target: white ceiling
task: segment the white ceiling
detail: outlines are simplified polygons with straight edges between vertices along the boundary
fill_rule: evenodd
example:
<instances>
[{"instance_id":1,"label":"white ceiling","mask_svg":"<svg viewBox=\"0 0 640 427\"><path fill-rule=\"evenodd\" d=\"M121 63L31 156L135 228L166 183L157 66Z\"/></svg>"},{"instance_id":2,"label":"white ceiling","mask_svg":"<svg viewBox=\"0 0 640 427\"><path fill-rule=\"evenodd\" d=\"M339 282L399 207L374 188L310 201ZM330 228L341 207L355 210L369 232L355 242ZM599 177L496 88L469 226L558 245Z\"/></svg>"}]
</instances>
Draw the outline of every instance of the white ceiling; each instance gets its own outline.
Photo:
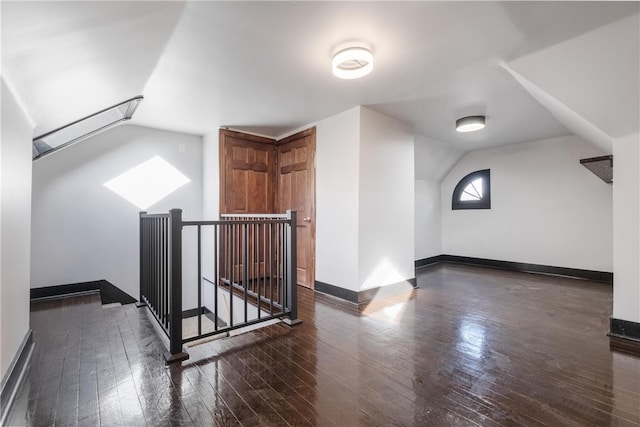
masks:
<instances>
[{"instance_id":1,"label":"white ceiling","mask_svg":"<svg viewBox=\"0 0 640 427\"><path fill-rule=\"evenodd\" d=\"M533 82L543 91L554 95L555 99L570 108L580 116L611 137L618 138L638 131L640 119L640 22L638 15L634 15L574 38L563 43L520 58L510 63L508 67ZM554 64L553 68L542 64Z\"/></svg>"},{"instance_id":2,"label":"white ceiling","mask_svg":"<svg viewBox=\"0 0 640 427\"><path fill-rule=\"evenodd\" d=\"M275 137L358 105L365 105L411 124L419 134L464 151L563 135L570 132L503 67L504 63L575 37L638 12L638 2L196 2L2 2L2 74L37 124L38 135L141 93L145 97L132 122L162 129L205 135L225 126ZM349 40L368 42L373 48L376 66L372 74L360 80L339 80L330 73L331 54L335 47ZM466 114L487 114L487 129L473 134L458 134L453 129L455 119Z\"/></svg>"}]
</instances>

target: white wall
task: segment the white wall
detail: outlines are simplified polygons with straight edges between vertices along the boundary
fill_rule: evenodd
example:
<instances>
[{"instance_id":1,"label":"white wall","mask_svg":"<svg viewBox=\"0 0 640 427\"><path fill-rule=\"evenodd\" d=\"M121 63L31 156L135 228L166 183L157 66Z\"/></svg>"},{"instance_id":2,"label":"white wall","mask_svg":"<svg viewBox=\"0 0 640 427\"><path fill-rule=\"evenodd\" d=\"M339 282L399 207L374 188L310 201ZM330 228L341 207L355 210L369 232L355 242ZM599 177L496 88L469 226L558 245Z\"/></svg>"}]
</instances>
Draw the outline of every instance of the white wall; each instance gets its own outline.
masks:
<instances>
[{"instance_id":1,"label":"white wall","mask_svg":"<svg viewBox=\"0 0 640 427\"><path fill-rule=\"evenodd\" d=\"M640 175L640 135L636 134L616 140L613 145L614 153L613 214L614 252L614 285L613 314L614 318L636 322L640 322Z\"/></svg>"},{"instance_id":2,"label":"white wall","mask_svg":"<svg viewBox=\"0 0 640 427\"><path fill-rule=\"evenodd\" d=\"M2 125L0 151L0 322L0 368L3 380L29 328L30 249L31 191L32 145L33 125L23 111L3 79L1 85L1 121Z\"/></svg>"},{"instance_id":3,"label":"white wall","mask_svg":"<svg viewBox=\"0 0 640 427\"><path fill-rule=\"evenodd\" d=\"M202 190L202 204L202 220L217 220L219 217L219 182L220 178L219 163L219 132L207 134L203 137L202 160L202 171L203 175ZM202 239L203 248L202 252L203 258L202 268L203 276L210 280L214 280L213 261L213 252L214 236L211 227L204 227ZM203 305L213 311L214 286L207 282L202 283L203 301Z\"/></svg>"},{"instance_id":4,"label":"white wall","mask_svg":"<svg viewBox=\"0 0 640 427\"><path fill-rule=\"evenodd\" d=\"M442 253L441 210L441 204L440 183L435 181L415 180L415 259L419 260L443 254Z\"/></svg>"},{"instance_id":5,"label":"white wall","mask_svg":"<svg viewBox=\"0 0 640 427\"><path fill-rule=\"evenodd\" d=\"M359 217L358 230L359 290L363 290L393 284L415 277L414 257L414 183L415 179L414 166L414 137L410 128L397 120L361 106L360 129L359 181Z\"/></svg>"},{"instance_id":6,"label":"white wall","mask_svg":"<svg viewBox=\"0 0 640 427\"><path fill-rule=\"evenodd\" d=\"M202 207L203 215L203 219L210 220L219 218L219 181L220 177L219 168L219 135L216 131L215 133L208 134L203 137L202 158L202 171L203 179L202 186L203 192L202 199L203 203Z\"/></svg>"},{"instance_id":7,"label":"white wall","mask_svg":"<svg viewBox=\"0 0 640 427\"><path fill-rule=\"evenodd\" d=\"M139 208L103 186L104 183L147 160L159 155L187 176L191 181L148 209L149 213L161 213L173 208L181 208L185 219L200 219L202 212L202 137L157 130L124 124L36 161L33 170L32 267L32 288L105 279L136 298L139 294L138 216ZM184 308L195 308L194 296L195 290L185 286ZM195 259L195 248L186 237L183 255L184 260ZM196 280L192 266L185 266L184 278L192 283Z\"/></svg>"},{"instance_id":8,"label":"white wall","mask_svg":"<svg viewBox=\"0 0 640 427\"><path fill-rule=\"evenodd\" d=\"M414 150L415 180L415 258L418 260L442 254L441 211L441 199L440 182L465 153L454 147L416 134Z\"/></svg>"},{"instance_id":9,"label":"white wall","mask_svg":"<svg viewBox=\"0 0 640 427\"><path fill-rule=\"evenodd\" d=\"M612 186L603 182L580 164L579 159L603 155L600 150L576 136L563 137L468 153L452 170L443 181L441 185L443 248L445 254L611 272L613 268L612 205ZM491 168L491 186L492 208L488 210L451 210L451 198L454 187L468 172Z\"/></svg>"},{"instance_id":10,"label":"white wall","mask_svg":"<svg viewBox=\"0 0 640 427\"><path fill-rule=\"evenodd\" d=\"M415 277L414 262L414 138L412 132L401 122L364 107L358 106L337 115L303 127L299 131L316 125L316 280L350 290L357 291L391 284Z\"/></svg>"},{"instance_id":11,"label":"white wall","mask_svg":"<svg viewBox=\"0 0 640 427\"><path fill-rule=\"evenodd\" d=\"M359 183L358 170L360 127L360 106L316 123L316 280L333 285L357 291L359 287L358 282L358 190Z\"/></svg>"}]
</instances>

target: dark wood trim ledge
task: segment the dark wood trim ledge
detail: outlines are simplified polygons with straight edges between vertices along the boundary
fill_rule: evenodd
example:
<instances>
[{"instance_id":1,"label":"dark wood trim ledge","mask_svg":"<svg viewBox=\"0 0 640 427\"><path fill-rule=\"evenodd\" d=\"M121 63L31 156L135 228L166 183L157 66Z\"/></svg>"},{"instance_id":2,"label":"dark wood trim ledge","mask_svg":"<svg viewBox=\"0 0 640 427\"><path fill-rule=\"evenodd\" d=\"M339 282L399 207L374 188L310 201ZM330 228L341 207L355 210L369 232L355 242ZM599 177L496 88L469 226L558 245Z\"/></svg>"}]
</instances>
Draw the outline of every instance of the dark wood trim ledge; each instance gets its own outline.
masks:
<instances>
[{"instance_id":1,"label":"dark wood trim ledge","mask_svg":"<svg viewBox=\"0 0 640 427\"><path fill-rule=\"evenodd\" d=\"M182 314L182 318L185 319L186 318L195 317L201 314L204 315L209 314L212 312L210 310L205 307L201 307L201 309L195 308L190 309L186 310L183 310Z\"/></svg>"},{"instance_id":2,"label":"dark wood trim ledge","mask_svg":"<svg viewBox=\"0 0 640 427\"><path fill-rule=\"evenodd\" d=\"M30 300L50 299L77 294L94 293L92 292L100 291L100 287L101 281L95 281L78 283L34 288L30 290Z\"/></svg>"},{"instance_id":3,"label":"dark wood trim ledge","mask_svg":"<svg viewBox=\"0 0 640 427\"><path fill-rule=\"evenodd\" d=\"M24 378L27 369L29 365L34 348L32 329L29 329L26 334L20 347L6 373L2 380L2 387L0 397L0 425L4 425L18 390Z\"/></svg>"},{"instance_id":4,"label":"dark wood trim ledge","mask_svg":"<svg viewBox=\"0 0 640 427\"><path fill-rule=\"evenodd\" d=\"M60 285L36 288L30 289L30 299L34 300L51 299L75 295L75 296L86 293L100 292L102 304L118 303L125 304L135 303L137 300L108 281L103 279L103 280Z\"/></svg>"},{"instance_id":5,"label":"dark wood trim ledge","mask_svg":"<svg viewBox=\"0 0 640 427\"><path fill-rule=\"evenodd\" d=\"M334 285L315 280L315 291L336 297L350 302L356 304L363 304L371 301L376 297L383 297L393 295L405 291L409 291L417 288L417 280L416 277L388 285L365 290L360 292L347 289Z\"/></svg>"},{"instance_id":6,"label":"dark wood trim ledge","mask_svg":"<svg viewBox=\"0 0 640 427\"><path fill-rule=\"evenodd\" d=\"M640 323L614 318L610 318L610 331L608 335L610 339L610 348L627 352L637 355L640 355Z\"/></svg>"},{"instance_id":7,"label":"dark wood trim ledge","mask_svg":"<svg viewBox=\"0 0 640 427\"><path fill-rule=\"evenodd\" d=\"M415 261L415 267L418 268L441 262L481 266L522 272L557 275L584 279L606 283L613 284L613 273L607 272L560 267L526 263L478 258L443 254Z\"/></svg>"},{"instance_id":8,"label":"dark wood trim ledge","mask_svg":"<svg viewBox=\"0 0 640 427\"><path fill-rule=\"evenodd\" d=\"M417 260L415 262L415 268L418 268L438 263L443 262L443 258L442 260L443 255L436 255L438 256L434 256Z\"/></svg>"}]
</instances>

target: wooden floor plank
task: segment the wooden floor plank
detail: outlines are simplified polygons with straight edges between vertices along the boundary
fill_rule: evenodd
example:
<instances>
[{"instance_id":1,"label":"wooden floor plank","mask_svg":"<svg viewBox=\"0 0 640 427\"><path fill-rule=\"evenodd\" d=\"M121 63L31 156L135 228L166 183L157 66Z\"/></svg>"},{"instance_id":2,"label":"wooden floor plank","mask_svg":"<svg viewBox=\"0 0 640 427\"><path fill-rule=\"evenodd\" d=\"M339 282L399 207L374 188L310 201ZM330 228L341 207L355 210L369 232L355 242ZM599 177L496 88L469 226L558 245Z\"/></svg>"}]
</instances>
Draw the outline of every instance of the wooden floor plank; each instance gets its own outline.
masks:
<instances>
[{"instance_id":1,"label":"wooden floor plank","mask_svg":"<svg viewBox=\"0 0 640 427\"><path fill-rule=\"evenodd\" d=\"M96 294L32 303L31 321L36 347L31 364L9 418L9 426L88 425L313 426L446 426L621 425L640 426L640 358L610 350L606 334L612 306L611 285L580 280L447 264L417 269L419 289L358 306L299 287L299 315L304 323L293 328L277 324L234 337L218 339L189 348L191 358L180 365L164 366L164 346L143 310L131 306L103 308Z\"/></svg>"}]
</instances>

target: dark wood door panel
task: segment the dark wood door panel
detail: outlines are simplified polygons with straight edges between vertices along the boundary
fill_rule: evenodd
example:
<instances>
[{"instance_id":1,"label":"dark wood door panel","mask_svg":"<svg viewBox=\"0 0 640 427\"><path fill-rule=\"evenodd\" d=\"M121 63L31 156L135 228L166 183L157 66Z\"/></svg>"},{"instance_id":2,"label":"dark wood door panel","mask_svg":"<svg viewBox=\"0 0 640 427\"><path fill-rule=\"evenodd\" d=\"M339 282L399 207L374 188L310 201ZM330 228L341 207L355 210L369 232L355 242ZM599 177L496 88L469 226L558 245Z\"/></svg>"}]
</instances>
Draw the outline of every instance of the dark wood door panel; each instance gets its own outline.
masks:
<instances>
[{"instance_id":1,"label":"dark wood door panel","mask_svg":"<svg viewBox=\"0 0 640 427\"><path fill-rule=\"evenodd\" d=\"M222 129L220 133L220 166L221 174L220 197L220 212L230 214L274 213L274 201L275 151L274 140Z\"/></svg>"},{"instance_id":2,"label":"dark wood door panel","mask_svg":"<svg viewBox=\"0 0 640 427\"><path fill-rule=\"evenodd\" d=\"M277 143L277 207L279 212L283 212L289 209L297 211L298 224L297 231L297 264L298 284L308 287L313 288L315 275L315 135L315 127L287 138Z\"/></svg>"}]
</instances>

